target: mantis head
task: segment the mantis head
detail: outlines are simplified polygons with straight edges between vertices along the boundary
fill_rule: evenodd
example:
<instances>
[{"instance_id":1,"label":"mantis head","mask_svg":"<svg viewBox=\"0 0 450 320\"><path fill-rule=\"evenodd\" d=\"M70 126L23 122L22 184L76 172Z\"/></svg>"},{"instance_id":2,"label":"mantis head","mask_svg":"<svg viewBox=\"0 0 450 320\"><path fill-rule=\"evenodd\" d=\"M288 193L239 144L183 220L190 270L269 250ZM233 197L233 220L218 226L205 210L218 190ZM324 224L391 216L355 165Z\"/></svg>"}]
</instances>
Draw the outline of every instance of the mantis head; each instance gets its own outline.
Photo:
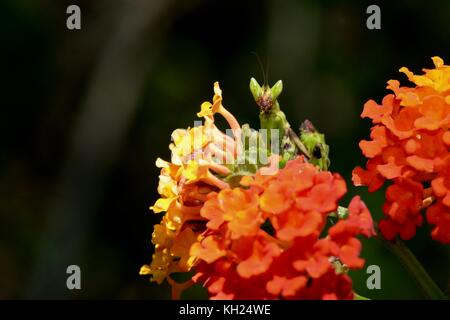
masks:
<instances>
[{"instance_id":1,"label":"mantis head","mask_svg":"<svg viewBox=\"0 0 450 320\"><path fill-rule=\"evenodd\" d=\"M283 84L281 80L278 81L271 87L267 85L260 86L256 79L252 77L250 80L250 90L256 103L262 112L269 112L274 104L275 104L278 97L281 93L283 88Z\"/></svg>"}]
</instances>

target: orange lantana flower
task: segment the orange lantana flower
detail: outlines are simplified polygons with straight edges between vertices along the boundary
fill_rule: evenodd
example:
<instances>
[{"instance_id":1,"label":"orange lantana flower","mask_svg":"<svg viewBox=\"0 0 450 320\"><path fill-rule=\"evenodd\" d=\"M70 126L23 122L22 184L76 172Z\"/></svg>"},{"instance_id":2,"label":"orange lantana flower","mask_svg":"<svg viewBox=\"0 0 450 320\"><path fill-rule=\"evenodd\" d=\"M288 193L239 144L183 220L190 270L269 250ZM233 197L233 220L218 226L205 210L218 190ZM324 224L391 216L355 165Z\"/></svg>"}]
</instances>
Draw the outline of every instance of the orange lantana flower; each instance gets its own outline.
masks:
<instances>
[{"instance_id":1,"label":"orange lantana flower","mask_svg":"<svg viewBox=\"0 0 450 320\"><path fill-rule=\"evenodd\" d=\"M358 167L353 170L353 183L368 186L369 191L374 191L381 187L387 179L393 182L386 190L386 202L382 209L386 218L379 223L381 233L388 239L394 239L397 234L403 239L410 239L415 235L416 227L422 224L422 210L427 208L426 216L429 223L435 226L432 232L433 239L450 244L450 155L449 151L450 141L450 66L445 65L440 57L432 57L435 69L424 69L424 75L415 75L405 67L400 69L415 86L402 88L397 80L389 80L387 88L394 92L386 96L380 105L371 100L366 103L361 116L370 118L374 125L371 130L371 141L361 141L359 145L364 155L369 159L365 168Z\"/></svg>"},{"instance_id":2,"label":"orange lantana flower","mask_svg":"<svg viewBox=\"0 0 450 320\"><path fill-rule=\"evenodd\" d=\"M353 299L351 279L337 268L336 264L349 269L361 269L365 261L360 256L361 242L355 237L360 234L370 237L375 233L369 211L359 197L355 197L350 203L347 218L339 221L329 229L328 235L322 236L328 215L338 210L338 202L346 192L345 182L339 175L321 171L302 157L287 162L286 167L270 175L263 175L260 170L253 176L246 176L241 181L241 187L210 193L200 212L201 216L207 221L207 229L203 234L203 239L191 246L191 255L199 259L200 263L196 267L195 282L202 283L208 290L213 299Z\"/></svg>"}]
</instances>

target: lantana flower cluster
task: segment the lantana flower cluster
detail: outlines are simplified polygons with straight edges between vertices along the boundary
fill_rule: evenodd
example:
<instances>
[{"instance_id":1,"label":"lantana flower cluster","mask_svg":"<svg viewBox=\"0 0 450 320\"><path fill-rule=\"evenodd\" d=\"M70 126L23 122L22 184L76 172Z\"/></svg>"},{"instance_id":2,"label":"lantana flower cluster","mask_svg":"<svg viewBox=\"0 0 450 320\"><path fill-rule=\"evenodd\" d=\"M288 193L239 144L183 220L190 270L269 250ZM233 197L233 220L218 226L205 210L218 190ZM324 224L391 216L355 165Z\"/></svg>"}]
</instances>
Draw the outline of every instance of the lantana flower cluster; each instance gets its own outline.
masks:
<instances>
[{"instance_id":1,"label":"lantana flower cluster","mask_svg":"<svg viewBox=\"0 0 450 320\"><path fill-rule=\"evenodd\" d=\"M369 237L374 234L372 219L364 203L357 196L352 200L348 209L348 218L339 221L328 230L326 236L320 236L324 231L328 215L338 209L337 201L346 193L346 185L343 179L337 174L318 170L314 165L307 163L302 156L288 162L286 166L274 175L261 175L259 171L255 176L244 177L241 182L242 187L210 193L200 213L207 221L207 230L203 233L201 241L194 244L191 248L191 255L200 259L194 281L205 285L213 299L353 299L352 283L348 275L341 268L360 269L364 264L364 259L360 258L361 242L355 237L361 234Z\"/></svg>"},{"instance_id":2,"label":"lantana flower cluster","mask_svg":"<svg viewBox=\"0 0 450 320\"><path fill-rule=\"evenodd\" d=\"M158 158L155 165L162 169L159 178L158 192L161 196L150 209L156 213L165 212L161 223L154 226L152 242L155 247L155 251L150 265L145 265L140 269L140 274L151 275L154 282L161 283L166 279L174 289L174 296L178 295L190 283L177 283L170 275L189 271L195 263L195 257L190 255L190 246L196 242L199 234L204 231L204 218L200 216L200 211L210 192L228 188L228 183L218 178L218 175L226 175L231 172L227 167L214 161L215 157L235 158L237 151L238 138L234 139L220 131L214 124L213 111L223 115L234 131L236 137L240 137L239 133L240 127L236 120L222 105L222 93L218 83L215 83L213 103L205 102L199 115L205 117L204 125L186 129L177 129L172 134L172 143L169 147L172 154L171 163Z\"/></svg>"},{"instance_id":3,"label":"lantana flower cluster","mask_svg":"<svg viewBox=\"0 0 450 320\"><path fill-rule=\"evenodd\" d=\"M362 235L368 237L374 235L373 223L370 213L359 197L353 198L347 209L338 208L338 203L347 191L345 182L340 175L324 171L309 162L304 156L300 155L289 161L283 168L278 168L283 155L271 154L269 163L252 172L229 179L238 166L225 164L217 159L241 159L242 128L231 113L226 110L222 103L222 93L219 84L215 82L213 102L204 102L198 115L204 118L204 125L191 128L175 130L172 135L173 142L170 146L172 157L170 162L158 159L156 165L161 168L158 191L161 196L151 208L156 213L165 212L160 224L155 225L152 239L155 249L151 264L142 266L140 274L151 275L151 280L161 284L166 279L173 288L173 298L179 298L181 291L195 283L205 286L211 299L353 299L352 282L346 271L363 268L364 261L360 256L362 244L357 236ZM232 130L232 137L219 130L213 122L216 114L223 115ZM174 273L193 272L192 278L185 282L174 281Z\"/></svg>"},{"instance_id":4,"label":"lantana flower cluster","mask_svg":"<svg viewBox=\"0 0 450 320\"><path fill-rule=\"evenodd\" d=\"M450 243L450 134L449 130L450 118L450 66L445 65L441 58L433 56L434 69L424 69L424 75L416 75L404 67L399 70L415 85L411 87L401 86L398 80L389 80L387 88L394 92L385 96L380 105L371 99L365 105L361 117L371 119L373 125L371 129L370 140L362 140L359 145L364 155L368 160L365 168L357 167L353 172L353 182L357 185L367 186L370 191L375 191L384 185L387 180L391 182L386 191L386 201L383 207L385 218L379 222L380 231L385 238L392 240L398 235L404 240L410 239L415 235L417 227L423 224L423 211L429 224L433 225L432 238L446 244Z\"/></svg>"}]
</instances>

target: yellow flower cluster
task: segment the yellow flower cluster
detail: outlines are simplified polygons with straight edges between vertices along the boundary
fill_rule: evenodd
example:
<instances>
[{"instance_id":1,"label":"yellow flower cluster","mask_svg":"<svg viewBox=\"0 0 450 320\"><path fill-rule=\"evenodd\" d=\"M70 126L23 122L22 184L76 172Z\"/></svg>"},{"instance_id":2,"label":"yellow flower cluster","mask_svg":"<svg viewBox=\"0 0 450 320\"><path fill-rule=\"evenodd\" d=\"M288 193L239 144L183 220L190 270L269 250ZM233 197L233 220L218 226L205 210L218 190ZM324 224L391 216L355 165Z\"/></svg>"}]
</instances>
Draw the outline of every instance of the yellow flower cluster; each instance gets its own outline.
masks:
<instances>
[{"instance_id":1,"label":"yellow flower cluster","mask_svg":"<svg viewBox=\"0 0 450 320\"><path fill-rule=\"evenodd\" d=\"M144 265L140 271L140 275L152 275L151 280L160 283L166 279L173 286L175 296L185 287L190 285L190 281L182 284L175 282L170 275L179 272L187 272L195 265L196 260L189 252L192 244L199 241L201 232L205 230L205 219L199 214L207 195L211 192L229 188L228 183L219 178L228 175L231 171L217 159L232 159L236 158L241 137L241 127L232 114L228 112L222 104L222 92L217 81L214 85L214 93L213 102L204 102L201 106L201 110L197 115L204 118L204 124L186 129L177 129L172 134L172 143L169 147L172 153L170 162L158 158L155 165L162 170L159 177L158 192L161 196L151 208L155 213L166 212L160 224L155 225L152 239L155 249L150 265ZM214 114L220 114L227 120L233 133L233 137L228 136L219 130L214 123Z\"/></svg>"}]
</instances>

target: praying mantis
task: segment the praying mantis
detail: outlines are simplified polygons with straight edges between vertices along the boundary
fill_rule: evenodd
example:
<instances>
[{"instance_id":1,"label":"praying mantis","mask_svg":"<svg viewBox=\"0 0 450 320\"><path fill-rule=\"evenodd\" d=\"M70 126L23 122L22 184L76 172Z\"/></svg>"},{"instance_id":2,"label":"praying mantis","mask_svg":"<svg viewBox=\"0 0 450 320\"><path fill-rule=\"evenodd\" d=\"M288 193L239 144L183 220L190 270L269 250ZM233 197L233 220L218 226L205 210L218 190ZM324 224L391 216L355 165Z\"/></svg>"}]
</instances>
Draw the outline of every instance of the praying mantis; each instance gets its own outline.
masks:
<instances>
[{"instance_id":1,"label":"praying mantis","mask_svg":"<svg viewBox=\"0 0 450 320\"><path fill-rule=\"evenodd\" d=\"M274 130L278 130L279 143L281 152L283 156L282 162L284 163L293 158L298 154L302 154L307 158L309 162L317 166L322 170L327 170L330 164L329 155L329 148L325 141L324 135L318 132L309 120L305 120L300 127L299 135L293 130L284 113L281 109L278 98L283 89L283 84L282 80L277 81L271 88L266 82L262 87L253 76L250 80L249 87L255 101L260 110L259 116L261 129L267 129L267 141L271 142L271 135Z\"/></svg>"}]
</instances>

